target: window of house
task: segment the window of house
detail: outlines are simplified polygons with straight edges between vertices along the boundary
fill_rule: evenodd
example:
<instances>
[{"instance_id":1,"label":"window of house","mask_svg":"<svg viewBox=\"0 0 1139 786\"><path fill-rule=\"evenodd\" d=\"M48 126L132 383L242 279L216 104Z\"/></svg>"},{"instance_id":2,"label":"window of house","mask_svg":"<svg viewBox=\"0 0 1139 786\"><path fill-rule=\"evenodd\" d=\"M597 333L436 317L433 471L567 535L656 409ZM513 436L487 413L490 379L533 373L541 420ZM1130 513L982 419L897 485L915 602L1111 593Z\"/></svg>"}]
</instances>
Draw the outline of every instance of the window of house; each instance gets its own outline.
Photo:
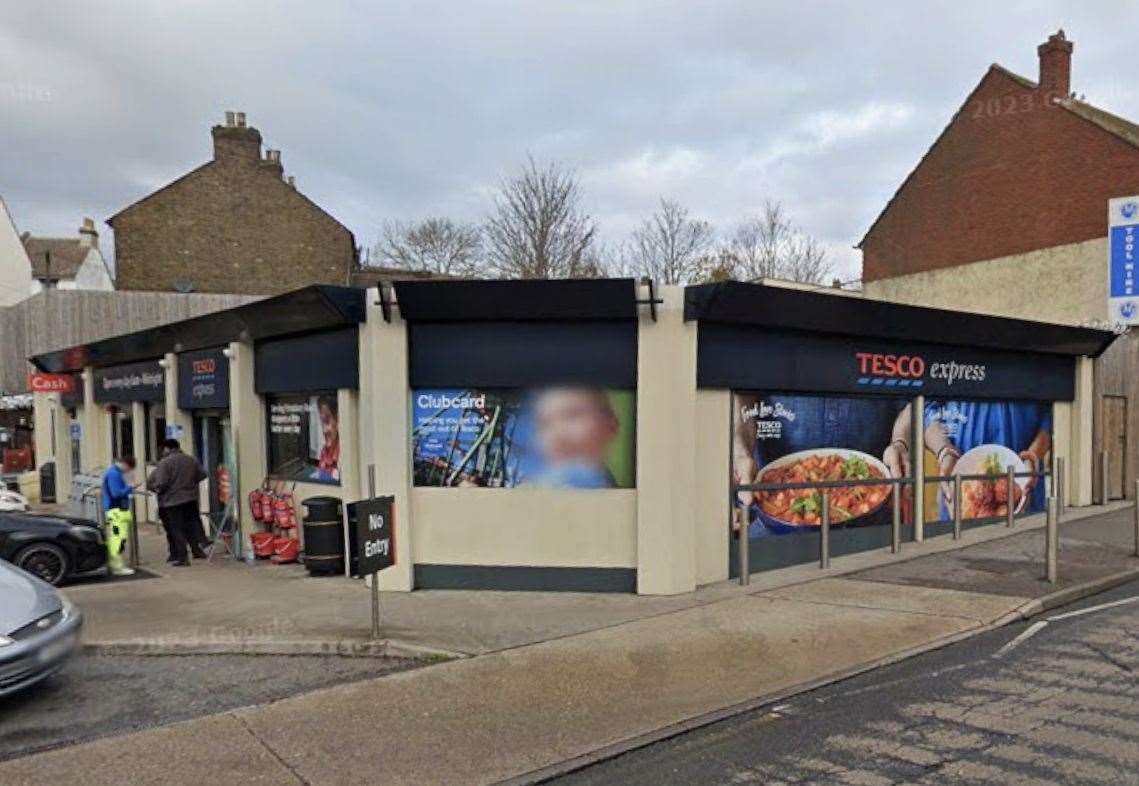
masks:
<instances>
[{"instance_id":1,"label":"window of house","mask_svg":"<svg viewBox=\"0 0 1139 786\"><path fill-rule=\"evenodd\" d=\"M266 395L268 424L268 472L274 477L309 482L340 484L340 442L338 406L336 391L318 391L294 394Z\"/></svg>"}]
</instances>

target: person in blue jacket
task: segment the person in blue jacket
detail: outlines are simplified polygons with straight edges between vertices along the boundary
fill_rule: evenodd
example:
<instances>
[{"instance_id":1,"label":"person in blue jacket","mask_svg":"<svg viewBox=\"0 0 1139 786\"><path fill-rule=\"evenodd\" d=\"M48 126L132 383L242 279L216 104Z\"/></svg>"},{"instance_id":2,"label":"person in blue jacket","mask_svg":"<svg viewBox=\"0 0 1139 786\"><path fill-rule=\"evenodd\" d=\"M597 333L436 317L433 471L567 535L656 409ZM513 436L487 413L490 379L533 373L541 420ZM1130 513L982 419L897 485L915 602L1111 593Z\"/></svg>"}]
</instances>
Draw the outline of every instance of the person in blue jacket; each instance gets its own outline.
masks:
<instances>
[{"instance_id":1,"label":"person in blue jacket","mask_svg":"<svg viewBox=\"0 0 1139 786\"><path fill-rule=\"evenodd\" d=\"M133 457L125 456L117 459L105 472L102 479L102 513L106 531L106 544L108 556L108 567L113 575L129 575L134 572L124 564L123 556L130 526L132 526L131 499L133 488L129 481L129 475L135 468L136 462Z\"/></svg>"}]
</instances>

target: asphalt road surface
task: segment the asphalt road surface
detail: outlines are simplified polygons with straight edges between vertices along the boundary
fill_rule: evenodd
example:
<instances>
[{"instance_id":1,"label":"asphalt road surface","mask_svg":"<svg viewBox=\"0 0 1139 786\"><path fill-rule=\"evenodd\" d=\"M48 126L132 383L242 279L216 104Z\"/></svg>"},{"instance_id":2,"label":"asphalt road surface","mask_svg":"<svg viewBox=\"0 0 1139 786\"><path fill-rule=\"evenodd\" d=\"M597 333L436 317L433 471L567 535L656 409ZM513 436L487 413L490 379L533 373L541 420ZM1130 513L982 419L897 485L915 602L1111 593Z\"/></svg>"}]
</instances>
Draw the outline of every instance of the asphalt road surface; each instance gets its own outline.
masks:
<instances>
[{"instance_id":1,"label":"asphalt road surface","mask_svg":"<svg viewBox=\"0 0 1139 786\"><path fill-rule=\"evenodd\" d=\"M247 656L120 656L81 655L54 677L20 694L0 700L0 760L114 734L122 734L250 705L265 703L315 689L378 676L417 665L413 660L368 658Z\"/></svg>"},{"instance_id":2,"label":"asphalt road surface","mask_svg":"<svg viewBox=\"0 0 1139 786\"><path fill-rule=\"evenodd\" d=\"M1009 786L1057 784L1139 784L1139 582L1034 619L792 699L784 704L731 719L625 755L553 781L561 786L700 784L842 784L848 786L889 786L895 784L1003 784ZM1120 605L1091 611L1094 606L1121 601ZM1058 618L1075 610L1087 611L1077 616Z\"/></svg>"}]
</instances>

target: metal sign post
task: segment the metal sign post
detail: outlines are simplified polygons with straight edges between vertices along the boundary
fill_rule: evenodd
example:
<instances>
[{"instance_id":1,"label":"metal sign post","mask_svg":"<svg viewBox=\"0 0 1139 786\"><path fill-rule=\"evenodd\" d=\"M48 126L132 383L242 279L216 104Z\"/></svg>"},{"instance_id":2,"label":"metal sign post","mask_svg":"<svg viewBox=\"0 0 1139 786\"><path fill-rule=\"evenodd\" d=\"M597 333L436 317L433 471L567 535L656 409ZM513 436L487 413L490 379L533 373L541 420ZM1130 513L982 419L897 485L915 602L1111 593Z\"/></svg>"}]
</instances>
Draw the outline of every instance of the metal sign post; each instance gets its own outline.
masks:
<instances>
[{"instance_id":1,"label":"metal sign post","mask_svg":"<svg viewBox=\"0 0 1139 786\"><path fill-rule=\"evenodd\" d=\"M371 618L372 622L371 633L372 639L378 639L380 635L380 598L378 584L378 570L371 574L370 582L371 586ZM372 500L376 495L375 472L375 464L368 464L368 497Z\"/></svg>"},{"instance_id":2,"label":"metal sign post","mask_svg":"<svg viewBox=\"0 0 1139 786\"><path fill-rule=\"evenodd\" d=\"M368 471L369 498L349 504L349 520L353 523L351 532L356 559L355 576L369 577L372 601L372 639L378 639L380 635L380 603L378 577L380 571L395 564L394 511L394 496L376 497L374 466L370 465Z\"/></svg>"}]
</instances>

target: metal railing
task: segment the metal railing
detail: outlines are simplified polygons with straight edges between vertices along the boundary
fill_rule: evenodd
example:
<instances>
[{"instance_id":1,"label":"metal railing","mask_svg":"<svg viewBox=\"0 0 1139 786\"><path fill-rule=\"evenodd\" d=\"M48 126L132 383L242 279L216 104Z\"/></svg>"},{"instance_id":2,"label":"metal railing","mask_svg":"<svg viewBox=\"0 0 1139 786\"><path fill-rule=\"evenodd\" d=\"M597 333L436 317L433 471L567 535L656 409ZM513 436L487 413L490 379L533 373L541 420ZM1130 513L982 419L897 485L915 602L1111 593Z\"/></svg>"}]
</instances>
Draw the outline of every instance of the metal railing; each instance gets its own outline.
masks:
<instances>
[{"instance_id":1,"label":"metal railing","mask_svg":"<svg viewBox=\"0 0 1139 786\"><path fill-rule=\"evenodd\" d=\"M774 483L732 484L731 500L737 500L739 493L808 490L821 494L819 521L819 569L829 569L831 555L830 540L831 519L830 510L830 492L835 489L892 485L891 554L901 552L901 491L903 487L916 485L913 476L900 478L878 478ZM1011 467L1001 475L985 473L922 477L921 484L952 483L951 507L953 516L952 538L960 540L962 531L962 484L967 481L1006 479L1010 489L1019 478L1034 477L1044 484L1050 477L1053 482L1052 494L1048 495L1046 508L1048 532L1045 559L1047 574L1054 583L1055 565L1058 559L1058 526L1062 504L1057 502L1056 490L1063 487L1063 459L1057 459L1055 470L1017 472ZM750 549L748 505L735 508L738 530L738 569L740 586L750 584ZM1008 528L1014 527L1017 505L1006 503L1005 523ZM1139 557L1139 505L1136 509L1136 553ZM1136 499L1139 504L1139 481L1137 481ZM914 518L923 514L914 510Z\"/></svg>"},{"instance_id":2,"label":"metal railing","mask_svg":"<svg viewBox=\"0 0 1139 786\"><path fill-rule=\"evenodd\" d=\"M898 553L901 548L901 496L899 492L904 485L914 485L913 477L900 478L882 478L803 482L797 483L757 483L732 485L732 500L742 492L763 492L793 490L805 490L820 491L822 495L820 521L820 546L819 561L821 570L828 568L830 563L830 491L834 489L893 485L892 494L893 505L892 516L891 553ZM739 529L738 567L740 585L750 584L750 556L747 511L746 506L738 509Z\"/></svg>"}]
</instances>

